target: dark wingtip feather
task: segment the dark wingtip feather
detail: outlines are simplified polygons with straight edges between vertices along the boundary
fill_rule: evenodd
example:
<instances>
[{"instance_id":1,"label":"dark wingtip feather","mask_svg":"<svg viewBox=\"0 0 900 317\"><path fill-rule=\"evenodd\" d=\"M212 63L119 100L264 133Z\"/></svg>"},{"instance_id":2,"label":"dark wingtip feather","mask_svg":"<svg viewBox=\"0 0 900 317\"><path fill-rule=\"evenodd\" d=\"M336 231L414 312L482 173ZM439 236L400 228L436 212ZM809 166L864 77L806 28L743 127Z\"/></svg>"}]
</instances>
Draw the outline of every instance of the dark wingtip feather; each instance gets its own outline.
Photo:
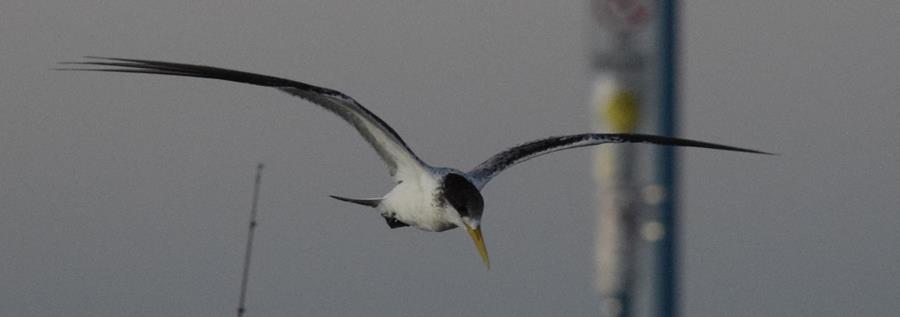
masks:
<instances>
[{"instance_id":1,"label":"dark wingtip feather","mask_svg":"<svg viewBox=\"0 0 900 317\"><path fill-rule=\"evenodd\" d=\"M776 155L778 154L751 149L725 145L688 139L676 138L663 136L642 134L614 134L610 136L620 138L627 142L643 142L671 146L682 146L732 151L768 155Z\"/></svg>"},{"instance_id":2,"label":"dark wingtip feather","mask_svg":"<svg viewBox=\"0 0 900 317\"><path fill-rule=\"evenodd\" d=\"M775 156L780 154L751 149L728 146L710 143L705 143L705 145L713 145L711 146L699 146L704 147L712 149L716 149L723 150L740 152L756 154L769 155Z\"/></svg>"},{"instance_id":3,"label":"dark wingtip feather","mask_svg":"<svg viewBox=\"0 0 900 317\"><path fill-rule=\"evenodd\" d=\"M736 147L704 142L700 142L689 146L713 149L731 151L749 153L755 154L770 155L779 155L775 153L767 152L751 149Z\"/></svg>"}]
</instances>

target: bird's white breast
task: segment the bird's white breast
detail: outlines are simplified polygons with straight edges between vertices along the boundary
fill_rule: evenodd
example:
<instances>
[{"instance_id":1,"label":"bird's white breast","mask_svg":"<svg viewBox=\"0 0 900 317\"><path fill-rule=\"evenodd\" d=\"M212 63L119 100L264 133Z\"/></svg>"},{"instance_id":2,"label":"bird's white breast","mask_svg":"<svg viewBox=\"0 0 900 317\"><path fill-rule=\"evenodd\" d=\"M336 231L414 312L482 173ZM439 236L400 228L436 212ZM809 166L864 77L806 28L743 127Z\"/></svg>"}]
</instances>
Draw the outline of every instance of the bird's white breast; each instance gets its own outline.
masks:
<instances>
[{"instance_id":1,"label":"bird's white breast","mask_svg":"<svg viewBox=\"0 0 900 317\"><path fill-rule=\"evenodd\" d=\"M459 215L447 204L441 202L437 195L440 186L439 182L440 176L434 175L421 174L414 178L405 179L384 196L379 208L383 215L390 216L404 223L426 231L442 231L454 228L461 222Z\"/></svg>"}]
</instances>

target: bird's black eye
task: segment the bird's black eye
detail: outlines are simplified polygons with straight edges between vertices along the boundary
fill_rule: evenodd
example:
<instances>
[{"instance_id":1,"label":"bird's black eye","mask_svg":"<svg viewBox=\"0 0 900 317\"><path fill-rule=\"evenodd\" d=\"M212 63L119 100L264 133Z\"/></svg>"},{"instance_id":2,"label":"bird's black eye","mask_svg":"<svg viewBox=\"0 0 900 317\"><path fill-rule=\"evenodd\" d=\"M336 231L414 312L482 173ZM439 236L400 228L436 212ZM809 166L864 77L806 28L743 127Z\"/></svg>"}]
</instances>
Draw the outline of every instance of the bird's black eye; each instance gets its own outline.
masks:
<instances>
[{"instance_id":1,"label":"bird's black eye","mask_svg":"<svg viewBox=\"0 0 900 317\"><path fill-rule=\"evenodd\" d=\"M444 198L459 212L461 217L473 217L472 213L479 213L483 208L483 199L477 188L464 177L458 174L452 173L445 176L442 186Z\"/></svg>"}]
</instances>

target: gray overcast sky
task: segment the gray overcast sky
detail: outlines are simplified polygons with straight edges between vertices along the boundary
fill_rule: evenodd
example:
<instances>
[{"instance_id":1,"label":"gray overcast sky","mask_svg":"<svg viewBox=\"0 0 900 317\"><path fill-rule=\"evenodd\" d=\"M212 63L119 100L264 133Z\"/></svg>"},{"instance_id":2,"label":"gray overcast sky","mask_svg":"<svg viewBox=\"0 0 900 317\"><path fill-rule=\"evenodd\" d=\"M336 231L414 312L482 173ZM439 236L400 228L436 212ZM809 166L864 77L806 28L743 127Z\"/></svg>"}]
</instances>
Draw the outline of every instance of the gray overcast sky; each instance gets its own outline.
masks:
<instances>
[{"instance_id":1,"label":"gray overcast sky","mask_svg":"<svg viewBox=\"0 0 900 317\"><path fill-rule=\"evenodd\" d=\"M585 1L247 1L0 1L0 212L0 316L220 316L234 313L253 170L258 160L266 163L249 305L251 316L319 315L346 316L593 315L597 306L591 282L594 213L588 151L569 151L529 162L507 172L486 188L485 233L494 266L486 273L463 231L432 234L411 230L389 230L373 212L327 198L328 194L367 196L383 194L391 185L382 163L353 130L331 115L274 90L203 80L49 71L55 62L93 55L159 59L231 67L306 81L347 92L389 122L422 158L433 164L468 168L503 148L543 136L586 131L588 86ZM683 152L683 308L686 316L887 316L900 311L900 227L899 110L900 2L894 1L683 1L683 136L783 153L777 158L688 149Z\"/></svg>"}]
</instances>

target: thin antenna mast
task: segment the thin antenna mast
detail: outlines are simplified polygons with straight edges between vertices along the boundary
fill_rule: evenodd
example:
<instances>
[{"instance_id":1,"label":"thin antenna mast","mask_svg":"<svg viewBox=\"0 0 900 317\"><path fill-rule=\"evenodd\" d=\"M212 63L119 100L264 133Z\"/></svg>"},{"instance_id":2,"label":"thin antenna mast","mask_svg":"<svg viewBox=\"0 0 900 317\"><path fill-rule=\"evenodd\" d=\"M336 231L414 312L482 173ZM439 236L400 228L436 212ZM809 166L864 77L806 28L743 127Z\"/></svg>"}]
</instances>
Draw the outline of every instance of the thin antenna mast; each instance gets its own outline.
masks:
<instances>
[{"instance_id":1,"label":"thin antenna mast","mask_svg":"<svg viewBox=\"0 0 900 317\"><path fill-rule=\"evenodd\" d=\"M258 202L261 180L262 170L265 166L261 163L258 163L256 171L254 190L250 214L250 218L243 267L240 291L240 296L237 311L237 316L242 317L246 310L245 305L250 263L255 229L257 224L256 219Z\"/></svg>"}]
</instances>

